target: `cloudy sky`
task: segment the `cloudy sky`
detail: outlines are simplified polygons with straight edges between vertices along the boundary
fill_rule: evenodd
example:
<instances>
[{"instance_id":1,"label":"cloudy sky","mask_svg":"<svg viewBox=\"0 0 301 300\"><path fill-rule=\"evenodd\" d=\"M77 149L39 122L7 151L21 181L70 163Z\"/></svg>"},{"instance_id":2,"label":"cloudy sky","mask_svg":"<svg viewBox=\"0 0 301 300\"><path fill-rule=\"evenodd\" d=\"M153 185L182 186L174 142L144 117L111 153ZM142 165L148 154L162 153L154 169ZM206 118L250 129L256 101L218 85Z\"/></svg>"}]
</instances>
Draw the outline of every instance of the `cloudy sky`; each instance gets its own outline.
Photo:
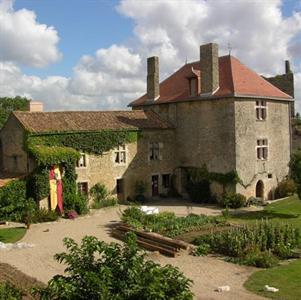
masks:
<instances>
[{"instance_id":1,"label":"cloudy sky","mask_svg":"<svg viewBox=\"0 0 301 300\"><path fill-rule=\"evenodd\" d=\"M230 45L231 53L257 72L264 75L284 74L284 60L289 59L295 74L295 89L298 109L301 113L301 0L168 0L164 1L130 0L113 1L107 0L0 0L0 96L11 96L20 95L44 102L46 110L64 110L125 109L127 104L142 94L146 88L146 57L154 55L160 56L160 75L162 79L188 61L198 60L199 54L199 45L208 42L217 42L220 47L220 55L228 54Z\"/></svg>"}]
</instances>

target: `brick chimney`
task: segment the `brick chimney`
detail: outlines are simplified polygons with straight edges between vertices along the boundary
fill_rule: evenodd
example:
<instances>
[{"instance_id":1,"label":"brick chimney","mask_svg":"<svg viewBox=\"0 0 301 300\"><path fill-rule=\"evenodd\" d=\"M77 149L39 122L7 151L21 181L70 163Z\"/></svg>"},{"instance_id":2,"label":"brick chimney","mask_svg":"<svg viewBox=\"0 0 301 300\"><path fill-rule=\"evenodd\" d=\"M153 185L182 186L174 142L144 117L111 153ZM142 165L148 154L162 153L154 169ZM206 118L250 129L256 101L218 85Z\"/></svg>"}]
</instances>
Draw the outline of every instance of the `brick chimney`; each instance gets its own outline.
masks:
<instances>
[{"instance_id":1,"label":"brick chimney","mask_svg":"<svg viewBox=\"0 0 301 300\"><path fill-rule=\"evenodd\" d=\"M147 94L148 100L154 101L158 99L160 95L159 86L159 58L156 56L152 56L154 57L149 57L147 60Z\"/></svg>"},{"instance_id":2,"label":"brick chimney","mask_svg":"<svg viewBox=\"0 0 301 300\"><path fill-rule=\"evenodd\" d=\"M42 102L30 101L28 104L28 111L33 112L43 112L43 104Z\"/></svg>"},{"instance_id":3,"label":"brick chimney","mask_svg":"<svg viewBox=\"0 0 301 300\"><path fill-rule=\"evenodd\" d=\"M285 74L291 73L292 72L290 68L290 64L289 60L285 60Z\"/></svg>"},{"instance_id":4,"label":"brick chimney","mask_svg":"<svg viewBox=\"0 0 301 300\"><path fill-rule=\"evenodd\" d=\"M210 44L200 45L200 54L201 76L201 95L206 94L210 95L217 91L219 87L219 67L218 48L218 44L214 43L208 43Z\"/></svg>"}]
</instances>

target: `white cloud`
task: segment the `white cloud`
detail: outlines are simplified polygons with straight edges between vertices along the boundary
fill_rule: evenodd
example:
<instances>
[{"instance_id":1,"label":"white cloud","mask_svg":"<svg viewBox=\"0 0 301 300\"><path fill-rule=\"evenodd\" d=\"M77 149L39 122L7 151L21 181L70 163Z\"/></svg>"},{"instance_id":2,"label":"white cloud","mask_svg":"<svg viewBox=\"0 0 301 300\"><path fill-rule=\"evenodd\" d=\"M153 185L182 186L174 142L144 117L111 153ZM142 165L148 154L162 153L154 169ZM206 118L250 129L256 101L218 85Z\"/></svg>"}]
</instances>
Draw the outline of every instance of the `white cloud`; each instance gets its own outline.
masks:
<instances>
[{"instance_id":1,"label":"white cloud","mask_svg":"<svg viewBox=\"0 0 301 300\"><path fill-rule=\"evenodd\" d=\"M228 43L231 43L232 53L244 63L259 73L269 76L284 72L284 59L291 59L295 75L296 97L301 100L301 77L300 54L301 12L295 12L289 17L284 17L281 12L281 1L242 1L232 1L228 0L218 1L209 0L161 1L146 1L122 0L117 9L123 16L133 19L133 37L125 45L114 45L105 49L98 49L94 55L84 55L74 68L70 78L52 76L45 79L23 75L17 65L10 63L5 64L6 72L11 81L6 80L6 90L11 94L27 94L37 100L45 100L47 109L115 109L124 108L127 103L139 96L145 91L146 67L146 57L158 54L160 61L161 79L180 67L187 60L195 60L199 58L199 45L211 41L219 43L220 47L220 55L228 54ZM44 28L44 33L48 31L58 38L54 28L36 24L34 13L22 10L15 12L10 8L8 0L5 11L13 16L26 14L30 24L35 24ZM13 17L13 22L26 22L22 18ZM31 63L32 58L23 58ZM301 112L301 105L297 106ZM51 44L56 45L57 41Z\"/></svg>"},{"instance_id":2,"label":"white cloud","mask_svg":"<svg viewBox=\"0 0 301 300\"><path fill-rule=\"evenodd\" d=\"M57 47L59 39L57 31L53 27L37 23L35 12L23 9L14 12L12 5L14 1L6 0L0 0L0 61L9 61L35 67L43 67L60 59L61 55Z\"/></svg>"}]
</instances>

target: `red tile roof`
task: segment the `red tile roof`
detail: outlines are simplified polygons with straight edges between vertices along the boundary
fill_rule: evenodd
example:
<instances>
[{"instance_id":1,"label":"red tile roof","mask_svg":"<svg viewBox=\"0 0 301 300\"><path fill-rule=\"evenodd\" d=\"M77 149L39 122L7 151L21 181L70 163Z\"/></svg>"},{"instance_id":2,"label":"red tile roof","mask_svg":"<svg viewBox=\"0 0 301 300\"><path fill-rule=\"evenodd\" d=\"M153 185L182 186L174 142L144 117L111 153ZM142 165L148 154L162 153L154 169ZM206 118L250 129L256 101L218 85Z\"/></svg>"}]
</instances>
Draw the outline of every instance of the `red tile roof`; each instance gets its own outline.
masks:
<instances>
[{"instance_id":1,"label":"red tile roof","mask_svg":"<svg viewBox=\"0 0 301 300\"><path fill-rule=\"evenodd\" d=\"M135 111L75 111L53 112L13 112L13 114L19 121L26 130L35 133L59 132L82 131L118 130L126 129L128 130L149 129L167 129L172 127L168 122L163 120L155 113L151 111L133 110Z\"/></svg>"},{"instance_id":2,"label":"red tile roof","mask_svg":"<svg viewBox=\"0 0 301 300\"><path fill-rule=\"evenodd\" d=\"M245 97L268 98L284 100L291 100L292 97L283 92L256 73L243 64L235 57L228 55L227 56L219 57L219 88L212 96L208 96L205 98L226 97L232 96L235 97ZM187 77L190 77L192 73L192 68L196 74L201 73L199 61L187 64L186 64L162 82L160 84L160 98L154 102L156 104L183 101L191 99L198 99L195 97L190 97ZM130 103L129 106L137 106L147 104L147 94Z\"/></svg>"}]
</instances>

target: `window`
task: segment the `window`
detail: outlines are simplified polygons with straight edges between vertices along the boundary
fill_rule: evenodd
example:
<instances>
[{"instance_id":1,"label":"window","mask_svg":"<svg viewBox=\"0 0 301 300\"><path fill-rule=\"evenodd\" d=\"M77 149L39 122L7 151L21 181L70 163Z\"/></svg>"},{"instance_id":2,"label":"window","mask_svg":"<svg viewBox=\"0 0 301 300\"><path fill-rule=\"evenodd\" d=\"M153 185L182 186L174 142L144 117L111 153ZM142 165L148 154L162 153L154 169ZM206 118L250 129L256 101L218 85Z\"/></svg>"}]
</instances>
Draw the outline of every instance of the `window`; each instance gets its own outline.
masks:
<instances>
[{"instance_id":1,"label":"window","mask_svg":"<svg viewBox=\"0 0 301 300\"><path fill-rule=\"evenodd\" d=\"M256 101L256 107L255 105L256 111L256 119L259 120L265 120L267 116L267 105L266 101L262 100L258 100L260 101Z\"/></svg>"},{"instance_id":2,"label":"window","mask_svg":"<svg viewBox=\"0 0 301 300\"><path fill-rule=\"evenodd\" d=\"M257 153L257 159L263 160L267 160L268 156L268 140L266 139L258 139L257 142L257 147L256 145Z\"/></svg>"},{"instance_id":3,"label":"window","mask_svg":"<svg viewBox=\"0 0 301 300\"><path fill-rule=\"evenodd\" d=\"M124 145L123 145L116 147L114 153L115 157L114 155L114 160L116 164L125 164L126 162L126 146Z\"/></svg>"},{"instance_id":4,"label":"window","mask_svg":"<svg viewBox=\"0 0 301 300\"><path fill-rule=\"evenodd\" d=\"M170 174L163 174L162 177L162 184L163 188L167 188L166 189L170 187Z\"/></svg>"},{"instance_id":5,"label":"window","mask_svg":"<svg viewBox=\"0 0 301 300\"><path fill-rule=\"evenodd\" d=\"M190 96L196 96L197 94L197 88L196 83L197 85L197 80L196 78L192 78L189 80L190 90Z\"/></svg>"},{"instance_id":6,"label":"window","mask_svg":"<svg viewBox=\"0 0 301 300\"><path fill-rule=\"evenodd\" d=\"M151 141L150 146L149 150L150 148L149 156L150 160L159 160L160 157L159 144L158 142L152 142Z\"/></svg>"},{"instance_id":7,"label":"window","mask_svg":"<svg viewBox=\"0 0 301 300\"><path fill-rule=\"evenodd\" d=\"M86 167L86 154L82 153L81 152L81 156L80 158L77 162L77 167Z\"/></svg>"},{"instance_id":8,"label":"window","mask_svg":"<svg viewBox=\"0 0 301 300\"><path fill-rule=\"evenodd\" d=\"M86 182L79 182L77 183L78 189L78 193L82 195L88 195L88 183Z\"/></svg>"}]
</instances>

